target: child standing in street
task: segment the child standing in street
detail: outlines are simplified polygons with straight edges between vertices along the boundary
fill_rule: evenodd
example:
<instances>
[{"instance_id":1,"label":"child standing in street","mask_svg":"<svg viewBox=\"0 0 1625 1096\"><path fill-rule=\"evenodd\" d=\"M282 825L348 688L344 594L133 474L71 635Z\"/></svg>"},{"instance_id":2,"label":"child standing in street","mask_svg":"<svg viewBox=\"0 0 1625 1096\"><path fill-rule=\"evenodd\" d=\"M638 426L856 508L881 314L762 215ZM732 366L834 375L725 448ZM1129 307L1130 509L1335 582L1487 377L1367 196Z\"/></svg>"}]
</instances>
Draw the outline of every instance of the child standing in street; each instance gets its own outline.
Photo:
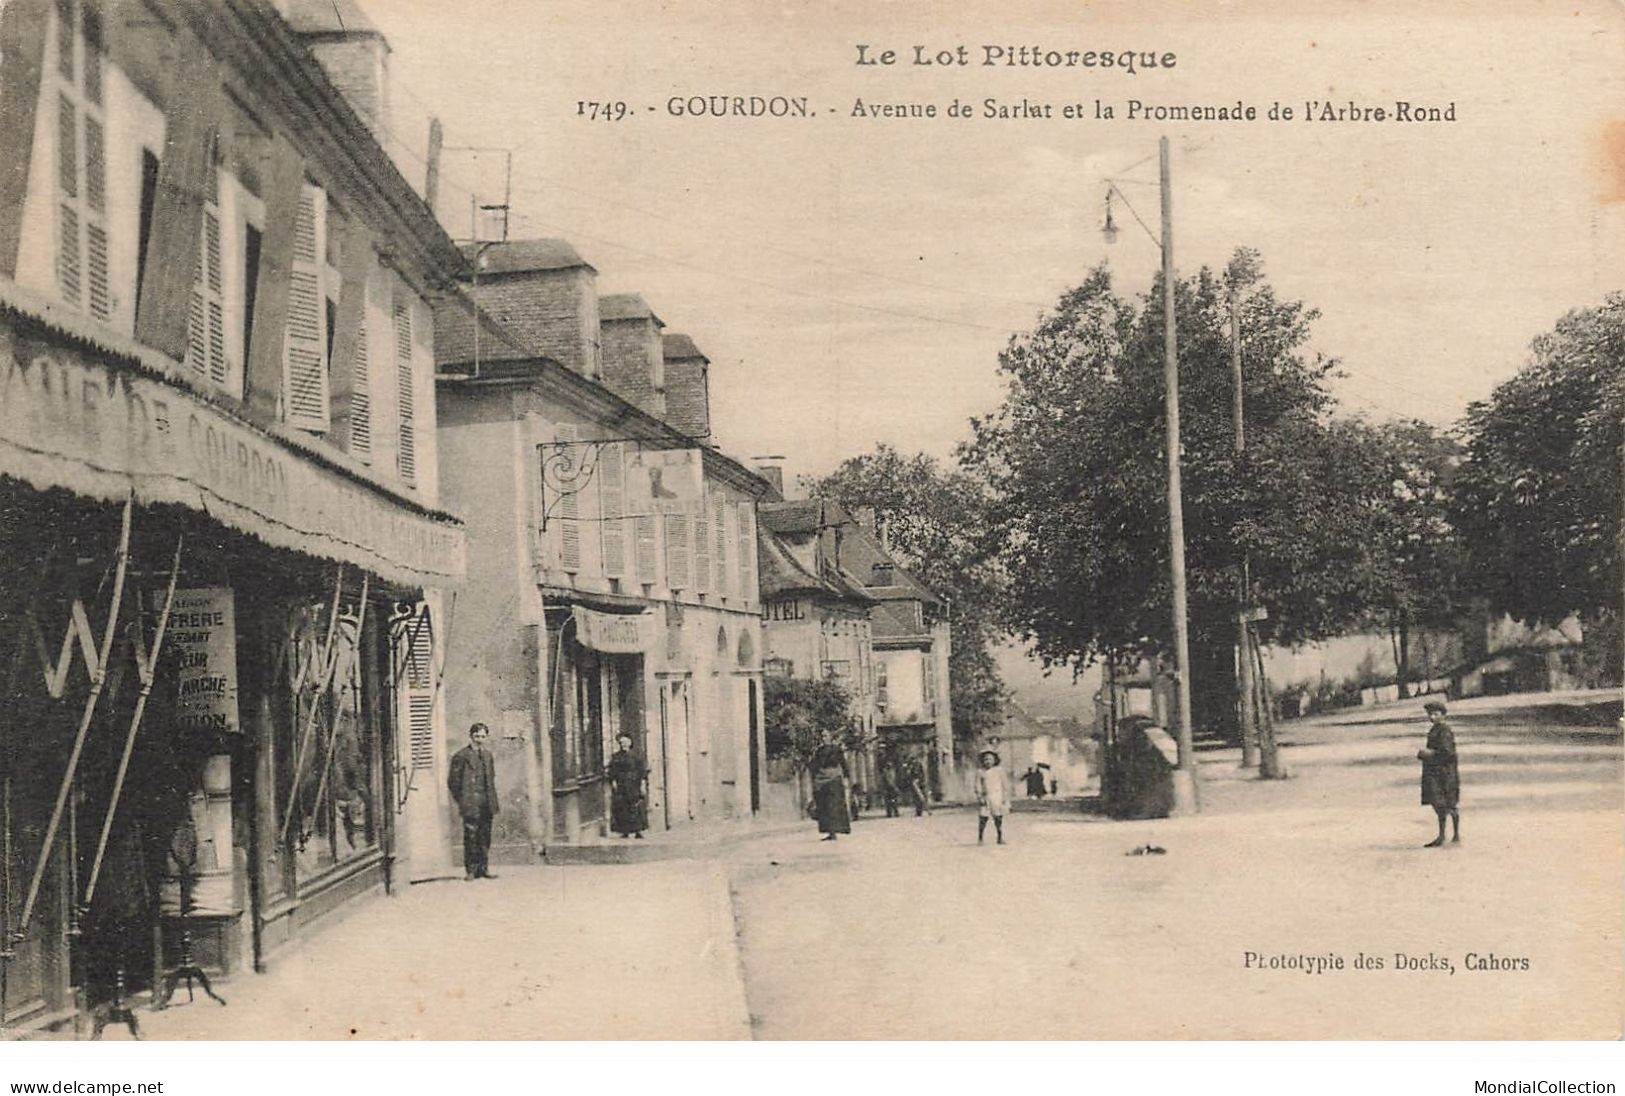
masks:
<instances>
[{"instance_id":1,"label":"child standing in street","mask_svg":"<svg viewBox=\"0 0 1625 1096\"><path fill-rule=\"evenodd\" d=\"M984 749L979 756L980 768L975 779L976 794L979 806L978 831L978 844L982 843L989 818L993 820L996 832L996 844L1004 844L1003 829L1003 820L1010 807L1011 794L1008 776L1000 766L1000 755L992 749Z\"/></svg>"},{"instance_id":2,"label":"child standing in street","mask_svg":"<svg viewBox=\"0 0 1625 1096\"><path fill-rule=\"evenodd\" d=\"M1433 807L1437 816L1438 836L1424 847L1439 847L1445 845L1446 817L1450 818L1453 828L1452 843L1460 843L1459 786L1459 771L1456 744L1452 730L1445 720L1447 709L1443 701L1434 698L1425 704L1424 709L1431 722L1424 748L1418 751L1417 757L1422 763L1421 786L1421 803Z\"/></svg>"}]
</instances>

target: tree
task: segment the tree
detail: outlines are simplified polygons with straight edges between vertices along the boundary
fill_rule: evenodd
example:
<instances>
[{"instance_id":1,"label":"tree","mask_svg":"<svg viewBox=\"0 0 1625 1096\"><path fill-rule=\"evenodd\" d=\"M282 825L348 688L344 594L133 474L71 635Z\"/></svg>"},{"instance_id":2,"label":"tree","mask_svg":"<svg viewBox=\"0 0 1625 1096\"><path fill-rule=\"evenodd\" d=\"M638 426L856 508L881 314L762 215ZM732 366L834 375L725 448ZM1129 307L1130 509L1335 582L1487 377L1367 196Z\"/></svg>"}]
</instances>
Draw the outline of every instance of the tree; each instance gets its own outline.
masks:
<instances>
[{"instance_id":1,"label":"tree","mask_svg":"<svg viewBox=\"0 0 1625 1096\"><path fill-rule=\"evenodd\" d=\"M1241 559L1250 554L1253 600L1269 610L1261 639L1287 644L1322 638L1358 619L1370 593L1364 554L1374 521L1365 483L1345 472L1368 440L1362 432L1331 420L1334 401L1326 386L1336 361L1304 349L1316 313L1300 302L1280 300L1264 278L1256 252L1238 251L1222 277L1205 268L1176 284L1182 417L1182 460L1195 717L1202 725L1232 729L1236 694L1233 646ZM1141 299L1122 297L1104 265L1059 299L1030 332L1014 337L999 359L1008 388L1002 406L989 418L973 421L973 439L960 452L965 466L987 484L1010 595L1011 623L1048 663L1081 667L1102 656L1168 656L1172 648L1165 481L1162 290L1160 281ZM1226 295L1235 290L1243 345L1247 449L1235 453Z\"/></svg>"},{"instance_id":2,"label":"tree","mask_svg":"<svg viewBox=\"0 0 1625 1096\"><path fill-rule=\"evenodd\" d=\"M962 472L946 468L925 453L907 457L883 443L872 453L849 458L828 476L804 483L810 494L838 501L849 508L873 507L877 525L896 561L942 600L950 625L950 701L955 740L967 744L1000 721L1007 694L989 646L999 637L1001 583L995 563L998 546L989 529L988 500L982 484Z\"/></svg>"},{"instance_id":3,"label":"tree","mask_svg":"<svg viewBox=\"0 0 1625 1096\"><path fill-rule=\"evenodd\" d=\"M1365 541L1364 576L1373 623L1387 631L1393 644L1399 696L1406 697L1411 676L1410 641L1416 627L1449 626L1461 611L1459 591L1460 547L1451 515L1451 491L1461 447L1451 438L1421 420L1408 420L1371 427L1352 426L1367 436L1353 451L1364 460L1349 471L1365 480L1365 501L1370 510L1372 536Z\"/></svg>"},{"instance_id":4,"label":"tree","mask_svg":"<svg viewBox=\"0 0 1625 1096\"><path fill-rule=\"evenodd\" d=\"M849 751L861 751L866 745L860 724L851 714L851 695L836 682L769 676L764 682L764 736L767 757L771 760L792 759L798 769L805 767L818 747L827 741L834 741Z\"/></svg>"},{"instance_id":5,"label":"tree","mask_svg":"<svg viewBox=\"0 0 1625 1096\"><path fill-rule=\"evenodd\" d=\"M1465 453L1454 494L1454 518L1463 540L1465 577L1471 589L1488 599L1491 608L1525 621L1553 624L1576 612L1590 625L1617 625L1621 570L1621 449L1625 428L1625 294L1613 293L1600 306L1572 311L1533 342L1529 361L1519 373L1495 389L1489 400L1470 404L1463 426Z\"/></svg>"}]
</instances>

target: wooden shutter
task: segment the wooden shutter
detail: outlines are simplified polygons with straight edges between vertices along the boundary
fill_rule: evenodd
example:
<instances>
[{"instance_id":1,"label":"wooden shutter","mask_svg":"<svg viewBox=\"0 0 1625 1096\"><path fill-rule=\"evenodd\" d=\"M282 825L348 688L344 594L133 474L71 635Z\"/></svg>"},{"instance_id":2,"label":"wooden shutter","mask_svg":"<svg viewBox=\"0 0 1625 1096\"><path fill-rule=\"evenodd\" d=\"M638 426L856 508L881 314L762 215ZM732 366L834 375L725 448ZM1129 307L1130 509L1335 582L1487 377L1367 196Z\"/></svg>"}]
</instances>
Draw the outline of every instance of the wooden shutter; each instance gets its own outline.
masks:
<instances>
[{"instance_id":1,"label":"wooden shutter","mask_svg":"<svg viewBox=\"0 0 1625 1096\"><path fill-rule=\"evenodd\" d=\"M410 303L397 297L394 304L395 364L398 416L398 437L397 460L400 476L409 482L415 481L416 472L415 421L415 381L412 347L413 337Z\"/></svg>"},{"instance_id":2,"label":"wooden shutter","mask_svg":"<svg viewBox=\"0 0 1625 1096\"><path fill-rule=\"evenodd\" d=\"M406 624L408 643L405 692L409 763L413 770L433 769L435 739L433 721L434 680L433 653L433 638L426 607L420 609Z\"/></svg>"},{"instance_id":3,"label":"wooden shutter","mask_svg":"<svg viewBox=\"0 0 1625 1096\"><path fill-rule=\"evenodd\" d=\"M316 432L325 432L329 425L329 399L326 357L326 318L323 279L326 200L322 189L306 182L300 196L293 243L284 348L284 417L289 425Z\"/></svg>"},{"instance_id":4,"label":"wooden shutter","mask_svg":"<svg viewBox=\"0 0 1625 1096\"><path fill-rule=\"evenodd\" d=\"M667 587L672 590L689 589L691 585L690 568L690 523L687 515L678 513L668 513L664 515L667 580Z\"/></svg>"},{"instance_id":5,"label":"wooden shutter","mask_svg":"<svg viewBox=\"0 0 1625 1096\"><path fill-rule=\"evenodd\" d=\"M204 203L202 228L188 315L187 363L199 377L205 379L213 386L224 388L230 379L224 316L224 281L221 218L217 200Z\"/></svg>"},{"instance_id":6,"label":"wooden shutter","mask_svg":"<svg viewBox=\"0 0 1625 1096\"><path fill-rule=\"evenodd\" d=\"M372 463L371 380L372 374L367 323L370 310L363 301L354 354L352 388L349 411L350 419L349 452L363 463Z\"/></svg>"},{"instance_id":7,"label":"wooden shutter","mask_svg":"<svg viewBox=\"0 0 1625 1096\"><path fill-rule=\"evenodd\" d=\"M699 508L693 519L694 527L694 568L693 581L695 592L702 593L709 591L712 571L711 535L709 498L702 493L702 497Z\"/></svg>"},{"instance_id":8,"label":"wooden shutter","mask_svg":"<svg viewBox=\"0 0 1625 1096\"><path fill-rule=\"evenodd\" d=\"M86 112L84 123L85 262L87 285L87 303L90 314L98 320L108 321L112 314L112 297L109 263L109 241L106 223L106 157L104 128L98 119ZM95 54L87 49L87 79L91 70L88 61Z\"/></svg>"},{"instance_id":9,"label":"wooden shutter","mask_svg":"<svg viewBox=\"0 0 1625 1096\"><path fill-rule=\"evenodd\" d=\"M655 583L657 579L657 520L653 515L643 514L634 518L635 554L635 564L638 581L645 583Z\"/></svg>"},{"instance_id":10,"label":"wooden shutter","mask_svg":"<svg viewBox=\"0 0 1625 1096\"><path fill-rule=\"evenodd\" d=\"M565 572L575 573L581 570L581 540L578 484L571 484L569 491L561 491L553 510L553 518L557 524L559 535L560 566ZM561 458L568 461L571 470L581 458L582 447L577 444L578 432L574 424L560 424L555 427L555 439L564 445L563 454L556 450L552 455L557 463ZM547 501L544 490L543 503Z\"/></svg>"},{"instance_id":11,"label":"wooden shutter","mask_svg":"<svg viewBox=\"0 0 1625 1096\"><path fill-rule=\"evenodd\" d=\"M604 574L610 577L623 577L626 572L626 537L624 517L625 505L625 464L622 443L608 443L602 446L598 461L598 473L600 489L601 535Z\"/></svg>"},{"instance_id":12,"label":"wooden shutter","mask_svg":"<svg viewBox=\"0 0 1625 1096\"><path fill-rule=\"evenodd\" d=\"M725 518L726 510L726 501L720 494L714 497L712 504L712 524L714 540L715 591L721 595L726 595L729 590L727 574L727 547L728 541Z\"/></svg>"},{"instance_id":13,"label":"wooden shutter","mask_svg":"<svg viewBox=\"0 0 1625 1096\"><path fill-rule=\"evenodd\" d=\"M59 96L57 136L59 230L57 274L59 287L66 301L76 306L81 303L82 291L81 239L78 194L78 137L77 110L73 102L65 96ZM71 22L69 25L68 63L71 77L72 55Z\"/></svg>"},{"instance_id":14,"label":"wooden shutter","mask_svg":"<svg viewBox=\"0 0 1625 1096\"><path fill-rule=\"evenodd\" d=\"M740 596L747 604L752 600L755 592L754 567L755 560L753 503L749 500L742 500L738 506L739 523L738 536L739 542L737 567L739 576Z\"/></svg>"}]
</instances>

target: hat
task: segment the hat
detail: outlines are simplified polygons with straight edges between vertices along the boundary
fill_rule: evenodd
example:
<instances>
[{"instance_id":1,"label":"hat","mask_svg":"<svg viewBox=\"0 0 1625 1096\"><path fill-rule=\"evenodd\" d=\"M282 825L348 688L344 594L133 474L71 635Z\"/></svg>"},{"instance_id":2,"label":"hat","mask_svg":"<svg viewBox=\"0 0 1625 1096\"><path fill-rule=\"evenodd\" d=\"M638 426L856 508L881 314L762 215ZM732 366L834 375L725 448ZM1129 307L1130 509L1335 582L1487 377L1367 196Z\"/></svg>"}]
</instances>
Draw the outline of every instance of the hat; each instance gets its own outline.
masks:
<instances>
[{"instance_id":1,"label":"hat","mask_svg":"<svg viewBox=\"0 0 1625 1096\"><path fill-rule=\"evenodd\" d=\"M978 760L988 757L992 757L995 764L999 764L1001 760L1000 756L997 751L990 748L983 748L978 755Z\"/></svg>"},{"instance_id":2,"label":"hat","mask_svg":"<svg viewBox=\"0 0 1625 1096\"><path fill-rule=\"evenodd\" d=\"M1446 713L1448 709L1444 701L1439 699L1431 699L1424 704L1424 711L1427 712L1437 711L1441 713Z\"/></svg>"}]
</instances>

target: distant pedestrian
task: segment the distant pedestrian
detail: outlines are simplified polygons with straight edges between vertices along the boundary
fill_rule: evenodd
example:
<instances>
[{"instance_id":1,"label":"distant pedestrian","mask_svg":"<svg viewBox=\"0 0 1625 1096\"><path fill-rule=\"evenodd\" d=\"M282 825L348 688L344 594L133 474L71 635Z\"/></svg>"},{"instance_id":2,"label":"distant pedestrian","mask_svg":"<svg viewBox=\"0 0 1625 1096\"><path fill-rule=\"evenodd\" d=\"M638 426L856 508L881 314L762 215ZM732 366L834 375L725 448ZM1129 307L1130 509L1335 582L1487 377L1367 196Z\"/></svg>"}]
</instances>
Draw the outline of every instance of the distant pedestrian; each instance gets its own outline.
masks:
<instances>
[{"instance_id":1,"label":"distant pedestrian","mask_svg":"<svg viewBox=\"0 0 1625 1096\"><path fill-rule=\"evenodd\" d=\"M888 758L883 764L881 770L881 787L886 817L891 818L899 817L898 805L899 797L898 778L894 759Z\"/></svg>"},{"instance_id":2,"label":"distant pedestrian","mask_svg":"<svg viewBox=\"0 0 1625 1096\"><path fill-rule=\"evenodd\" d=\"M850 818L855 821L860 817L864 799L864 791L860 783L853 782L850 791Z\"/></svg>"},{"instance_id":3,"label":"distant pedestrian","mask_svg":"<svg viewBox=\"0 0 1625 1096\"><path fill-rule=\"evenodd\" d=\"M1045 780L1043 773L1035 766L1030 767L1023 776L1027 797L1037 799L1042 799L1046 793Z\"/></svg>"},{"instance_id":4,"label":"distant pedestrian","mask_svg":"<svg viewBox=\"0 0 1625 1096\"><path fill-rule=\"evenodd\" d=\"M470 743L452 756L448 778L448 788L462 818L465 880L497 878L489 872L488 860L493 818L499 812L493 757L485 746L489 731L486 723L476 722L469 727Z\"/></svg>"},{"instance_id":5,"label":"distant pedestrian","mask_svg":"<svg viewBox=\"0 0 1625 1096\"><path fill-rule=\"evenodd\" d=\"M1423 706L1431 722L1424 748L1418 751L1417 757L1422 762L1421 785L1421 804L1433 806L1438 824L1438 836L1424 847L1439 847L1445 844L1446 816L1450 818L1453 828L1453 843L1460 843L1459 784L1459 770L1456 744L1453 731L1445 720L1447 706L1443 701L1434 698Z\"/></svg>"},{"instance_id":6,"label":"distant pedestrian","mask_svg":"<svg viewBox=\"0 0 1625 1096\"><path fill-rule=\"evenodd\" d=\"M927 811L927 798L925 790L925 775L922 767L917 759L910 759L907 763L906 769L905 782L914 807L916 817L922 816Z\"/></svg>"},{"instance_id":7,"label":"distant pedestrian","mask_svg":"<svg viewBox=\"0 0 1625 1096\"><path fill-rule=\"evenodd\" d=\"M847 781L847 767L843 752L837 743L827 742L815 750L810 767L813 774L814 812L820 832L825 834L824 840L835 841L839 833L851 833Z\"/></svg>"},{"instance_id":8,"label":"distant pedestrian","mask_svg":"<svg viewBox=\"0 0 1625 1096\"><path fill-rule=\"evenodd\" d=\"M617 740L618 748L609 761L607 774L611 784L611 830L619 836L642 839L644 830L648 827L646 789L648 770L639 757L632 749L633 741L630 735L621 734Z\"/></svg>"},{"instance_id":9,"label":"distant pedestrian","mask_svg":"<svg viewBox=\"0 0 1625 1096\"><path fill-rule=\"evenodd\" d=\"M993 820L996 832L996 843L1004 845L1003 820L1010 807L1011 793L1008 774L1001 768L999 753L990 749L984 749L979 756L980 768L975 779L975 790L979 808L978 827L978 844L983 842L988 821Z\"/></svg>"}]
</instances>

